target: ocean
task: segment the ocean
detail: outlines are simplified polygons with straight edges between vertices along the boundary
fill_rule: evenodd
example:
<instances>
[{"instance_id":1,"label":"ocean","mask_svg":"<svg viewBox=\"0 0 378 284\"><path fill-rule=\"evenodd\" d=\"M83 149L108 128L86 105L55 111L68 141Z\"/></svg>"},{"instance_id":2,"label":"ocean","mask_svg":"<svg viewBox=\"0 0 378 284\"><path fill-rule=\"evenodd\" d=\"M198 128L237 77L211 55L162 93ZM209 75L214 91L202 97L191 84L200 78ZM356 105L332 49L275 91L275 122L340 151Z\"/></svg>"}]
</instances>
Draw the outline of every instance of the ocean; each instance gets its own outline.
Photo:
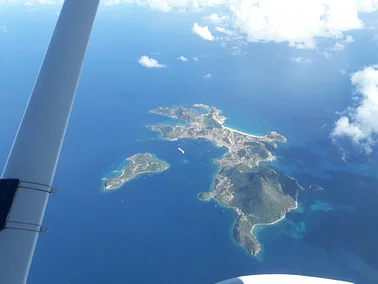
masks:
<instances>
[{"instance_id":1,"label":"ocean","mask_svg":"<svg viewBox=\"0 0 378 284\"><path fill-rule=\"evenodd\" d=\"M326 277L363 283L376 283L378 279L378 262L374 253L377 249L378 226L376 221L378 197L377 154L368 157L357 154L350 149L348 163L343 162L338 149L328 137L337 116L334 112L344 110L349 104L353 90L348 76L340 74L340 68L352 72L377 61L378 54L369 53L356 59L359 48L365 47L363 41L329 60L313 51L296 50L281 44L253 44L242 47L242 55L230 55L230 42L224 48L215 42L206 42L190 34L191 27L203 14L159 13L141 7L125 6L129 9L116 9L101 7L88 51L82 76L54 183L60 191L50 198L44 221L49 230L40 237L30 273L29 283L210 283L241 275L261 273L291 273ZM290 212L283 221L271 226L257 228L256 233L264 248L259 257L251 257L232 240L232 227L237 214L212 202L203 202L197 199L198 193L209 190L217 169L212 161L226 152L209 142L184 140L170 142L161 140L157 134L147 129L145 125L163 122L167 119L148 112L152 107L177 105L190 106L196 102L219 107L229 119L226 125L253 134L263 134L274 129L288 138L288 144L278 146L276 162L267 164L295 177L306 190L300 194L298 210ZM0 35L3 45L0 53L2 65L0 87L0 127L2 135L0 161L4 164L56 20L58 7L50 6L44 9L14 8L1 16L9 31ZM114 192L102 193L100 179L114 170L128 157L139 152L151 152L171 165L170 169L160 174L140 176ZM142 54L153 57L168 66L161 69L146 69L136 63ZM314 64L299 65L290 61L291 56L310 56ZM199 58L199 62L181 62L175 59L181 55ZM311 184L321 185L325 191L314 192L308 189ZM207 73L214 75L208 81L202 77ZM178 151L178 146L186 150L184 155Z\"/></svg>"}]
</instances>

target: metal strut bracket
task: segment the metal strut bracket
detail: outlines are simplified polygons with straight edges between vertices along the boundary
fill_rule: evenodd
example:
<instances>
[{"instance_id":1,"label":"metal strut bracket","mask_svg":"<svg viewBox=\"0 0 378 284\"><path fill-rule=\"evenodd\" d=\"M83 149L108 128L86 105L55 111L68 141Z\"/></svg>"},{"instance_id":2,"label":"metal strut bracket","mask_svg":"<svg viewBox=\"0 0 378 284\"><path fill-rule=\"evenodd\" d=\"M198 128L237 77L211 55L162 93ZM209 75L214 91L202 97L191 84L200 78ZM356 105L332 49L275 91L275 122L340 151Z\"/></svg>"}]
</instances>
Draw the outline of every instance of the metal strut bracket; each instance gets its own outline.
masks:
<instances>
[{"instance_id":1,"label":"metal strut bracket","mask_svg":"<svg viewBox=\"0 0 378 284\"><path fill-rule=\"evenodd\" d=\"M5 228L10 210L13 203L14 197L18 188L19 183L19 179L0 179L0 230L3 230Z\"/></svg>"},{"instance_id":2,"label":"metal strut bracket","mask_svg":"<svg viewBox=\"0 0 378 284\"><path fill-rule=\"evenodd\" d=\"M47 232L47 228L41 225L27 222L12 220L8 219L10 211L11 210L14 198L18 190L23 189L29 190L33 190L38 192L51 194L57 192L57 190L47 185L32 182L22 181L18 179L0 179L0 231L6 229L24 230L28 231L43 232Z\"/></svg>"}]
</instances>

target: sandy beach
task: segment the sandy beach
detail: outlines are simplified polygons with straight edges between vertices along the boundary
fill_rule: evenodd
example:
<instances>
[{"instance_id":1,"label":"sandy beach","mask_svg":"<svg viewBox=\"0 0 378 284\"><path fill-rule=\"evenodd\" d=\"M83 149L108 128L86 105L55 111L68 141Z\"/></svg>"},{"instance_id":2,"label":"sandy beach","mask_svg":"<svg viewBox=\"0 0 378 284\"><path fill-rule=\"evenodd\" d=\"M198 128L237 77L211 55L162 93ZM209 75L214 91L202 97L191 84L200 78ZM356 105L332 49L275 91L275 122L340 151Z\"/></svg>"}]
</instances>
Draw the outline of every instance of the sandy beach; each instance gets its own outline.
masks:
<instances>
[{"instance_id":1,"label":"sandy beach","mask_svg":"<svg viewBox=\"0 0 378 284\"><path fill-rule=\"evenodd\" d=\"M250 134L234 129L229 127L223 126L224 129L227 129L233 132L236 132L240 134L256 138L260 138L263 136L259 136Z\"/></svg>"},{"instance_id":2,"label":"sandy beach","mask_svg":"<svg viewBox=\"0 0 378 284\"><path fill-rule=\"evenodd\" d=\"M280 218L275 221L271 222L272 223L268 223L254 224L252 227L251 232L253 235L253 231L256 226L266 226L273 225L283 220L286 216L286 214L293 210L297 209L298 207L298 203L296 200L295 205L295 207L291 208Z\"/></svg>"}]
</instances>

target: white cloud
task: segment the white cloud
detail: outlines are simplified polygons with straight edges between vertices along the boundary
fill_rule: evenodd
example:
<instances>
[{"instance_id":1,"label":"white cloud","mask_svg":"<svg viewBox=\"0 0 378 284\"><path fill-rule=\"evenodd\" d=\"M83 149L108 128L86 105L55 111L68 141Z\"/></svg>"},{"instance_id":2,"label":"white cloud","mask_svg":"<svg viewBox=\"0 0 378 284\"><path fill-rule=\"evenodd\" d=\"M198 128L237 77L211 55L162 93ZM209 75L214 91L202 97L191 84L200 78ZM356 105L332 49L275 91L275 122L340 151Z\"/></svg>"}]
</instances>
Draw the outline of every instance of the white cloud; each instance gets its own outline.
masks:
<instances>
[{"instance_id":1,"label":"white cloud","mask_svg":"<svg viewBox=\"0 0 378 284\"><path fill-rule=\"evenodd\" d=\"M7 25L3 25L0 27L0 31L6 33L8 32L8 28Z\"/></svg>"},{"instance_id":2,"label":"white cloud","mask_svg":"<svg viewBox=\"0 0 378 284\"><path fill-rule=\"evenodd\" d=\"M212 24L221 26L227 21L227 28L232 26L233 36L232 40L241 41L236 35L242 36L244 40L252 42L271 42L286 43L297 48L318 49L317 41L321 38L332 38L336 43L330 50L335 51L344 49L346 43L350 43L352 38L347 36L345 43L340 41L350 31L363 28L364 24L359 16L363 13L371 13L378 10L378 0L103 0L101 5L116 5L126 3L134 3L167 12L172 11L201 11L215 7L223 13L211 13L203 18ZM31 3L35 4L62 3L62 0L0 0L0 3L16 3L20 4ZM200 30L201 26L197 25L196 34L205 35L205 39L215 40L208 29Z\"/></svg>"},{"instance_id":3,"label":"white cloud","mask_svg":"<svg viewBox=\"0 0 378 284\"><path fill-rule=\"evenodd\" d=\"M199 61L199 58L197 57L192 57L193 60L197 62Z\"/></svg>"},{"instance_id":4,"label":"white cloud","mask_svg":"<svg viewBox=\"0 0 378 284\"><path fill-rule=\"evenodd\" d=\"M185 62L187 62L189 59L183 56L177 57L178 60Z\"/></svg>"},{"instance_id":5,"label":"white cloud","mask_svg":"<svg viewBox=\"0 0 378 284\"><path fill-rule=\"evenodd\" d=\"M346 43L350 43L354 42L354 38L350 35L347 35L345 41Z\"/></svg>"},{"instance_id":6,"label":"white cloud","mask_svg":"<svg viewBox=\"0 0 378 284\"><path fill-rule=\"evenodd\" d=\"M224 28L224 27L217 26L215 29L217 29L215 30L221 33L223 33L230 36L233 35L233 32Z\"/></svg>"},{"instance_id":7,"label":"white cloud","mask_svg":"<svg viewBox=\"0 0 378 284\"><path fill-rule=\"evenodd\" d=\"M171 8L179 8L181 7L176 7L176 5L171 5L175 3L173 3L170 5L169 1L159 0L148 0L146 4L152 8L153 9L162 10L160 11L169 12L173 9Z\"/></svg>"},{"instance_id":8,"label":"white cloud","mask_svg":"<svg viewBox=\"0 0 378 284\"><path fill-rule=\"evenodd\" d=\"M242 50L240 46L235 46L231 47L231 54L235 56L240 55L242 52Z\"/></svg>"},{"instance_id":9,"label":"white cloud","mask_svg":"<svg viewBox=\"0 0 378 284\"><path fill-rule=\"evenodd\" d=\"M203 76L205 79L211 79L212 78L212 74L210 73L207 74Z\"/></svg>"},{"instance_id":10,"label":"white cloud","mask_svg":"<svg viewBox=\"0 0 378 284\"><path fill-rule=\"evenodd\" d=\"M135 1L131 0L102 0L101 3L103 3L105 5L115 5L128 3L132 3Z\"/></svg>"},{"instance_id":11,"label":"white cloud","mask_svg":"<svg viewBox=\"0 0 378 284\"><path fill-rule=\"evenodd\" d=\"M325 52L320 53L326 58L329 59L333 56L330 54L331 53L325 51Z\"/></svg>"},{"instance_id":12,"label":"white cloud","mask_svg":"<svg viewBox=\"0 0 378 284\"><path fill-rule=\"evenodd\" d=\"M160 10L164 12L175 11L183 11L188 10L201 11L207 8L215 7L220 5L227 4L229 0L105 0L106 5L112 5L124 3L128 3L133 2L142 5L150 7L154 9Z\"/></svg>"},{"instance_id":13,"label":"white cloud","mask_svg":"<svg viewBox=\"0 0 378 284\"><path fill-rule=\"evenodd\" d=\"M198 35L202 38L206 40L213 41L215 39L213 35L211 33L208 27L209 26L201 26L197 24L199 23L196 23L193 25L192 32Z\"/></svg>"},{"instance_id":14,"label":"white cloud","mask_svg":"<svg viewBox=\"0 0 378 284\"><path fill-rule=\"evenodd\" d=\"M231 4L235 4L236 0L102 0L101 3L103 5L117 5L127 3L136 3L140 5L144 5L148 6L152 8L159 9L163 11L180 10L192 9L195 10L203 10L204 8L208 8L222 6L227 6ZM357 10L362 13L368 13L373 12L378 10L378 0L352 0ZM36 4L40 4L63 3L63 0L27 0L25 3L25 0L0 0L0 4L24 4L29 3ZM322 4L328 4L331 2L335 2L344 3L348 4L349 0L310 0L313 2L318 2ZM281 0L281 1L289 4L296 1L290 0ZM256 3L261 2L260 0L247 0L252 3Z\"/></svg>"},{"instance_id":15,"label":"white cloud","mask_svg":"<svg viewBox=\"0 0 378 284\"><path fill-rule=\"evenodd\" d=\"M349 137L353 143L362 149L365 153L370 154L378 141L377 136L378 138L378 66L371 66L366 68L351 75L351 81L359 95L356 106L349 107L341 117L336 121L334 129L331 133L331 137L335 143L338 137Z\"/></svg>"},{"instance_id":16,"label":"white cloud","mask_svg":"<svg viewBox=\"0 0 378 284\"><path fill-rule=\"evenodd\" d=\"M157 60L144 55L143 57L142 55L138 61L138 63L145 67L150 68L159 68L166 67L166 65L162 64L160 64Z\"/></svg>"},{"instance_id":17,"label":"white cloud","mask_svg":"<svg viewBox=\"0 0 378 284\"><path fill-rule=\"evenodd\" d=\"M307 58L301 57L294 57L296 58L291 58L291 61L299 64L307 64L312 62L313 61Z\"/></svg>"},{"instance_id":18,"label":"white cloud","mask_svg":"<svg viewBox=\"0 0 378 284\"><path fill-rule=\"evenodd\" d=\"M231 5L231 11L233 15L235 27L247 35L247 39L252 42L288 42L290 46L301 48L313 49L317 47L316 40L318 37L341 38L344 32L362 28L363 24L358 15L358 8L354 0L314 0L310 1L296 0L283 0L279 1L271 0L240 0L235 4Z\"/></svg>"},{"instance_id":19,"label":"white cloud","mask_svg":"<svg viewBox=\"0 0 378 284\"><path fill-rule=\"evenodd\" d=\"M347 44L350 43L354 42L354 38L350 35L347 35L345 39L335 43L333 47L329 48L330 51L341 51L345 49Z\"/></svg>"},{"instance_id":20,"label":"white cloud","mask_svg":"<svg viewBox=\"0 0 378 284\"><path fill-rule=\"evenodd\" d=\"M378 10L378 1L376 0L355 0L357 7L359 11L364 13L373 12Z\"/></svg>"},{"instance_id":21,"label":"white cloud","mask_svg":"<svg viewBox=\"0 0 378 284\"><path fill-rule=\"evenodd\" d=\"M222 5L228 3L228 0L102 0L100 3L103 5L117 5L131 3L135 3L141 5L146 6L166 12L174 10L185 10L189 9L193 10L200 11L204 9ZM48 4L63 3L63 0L7 0L0 0L0 4L27 4L31 5L36 4Z\"/></svg>"},{"instance_id":22,"label":"white cloud","mask_svg":"<svg viewBox=\"0 0 378 284\"><path fill-rule=\"evenodd\" d=\"M340 69L340 73L343 75L347 74L345 73L347 72L343 69Z\"/></svg>"},{"instance_id":23,"label":"white cloud","mask_svg":"<svg viewBox=\"0 0 378 284\"><path fill-rule=\"evenodd\" d=\"M346 46L345 45L345 44L338 42L336 42L333 47L329 48L330 51L340 51L344 50Z\"/></svg>"},{"instance_id":24,"label":"white cloud","mask_svg":"<svg viewBox=\"0 0 378 284\"><path fill-rule=\"evenodd\" d=\"M209 21L214 24L220 24L224 22L229 20L230 19L228 15L219 16L217 13L213 13L205 17L204 18L204 19Z\"/></svg>"}]
</instances>

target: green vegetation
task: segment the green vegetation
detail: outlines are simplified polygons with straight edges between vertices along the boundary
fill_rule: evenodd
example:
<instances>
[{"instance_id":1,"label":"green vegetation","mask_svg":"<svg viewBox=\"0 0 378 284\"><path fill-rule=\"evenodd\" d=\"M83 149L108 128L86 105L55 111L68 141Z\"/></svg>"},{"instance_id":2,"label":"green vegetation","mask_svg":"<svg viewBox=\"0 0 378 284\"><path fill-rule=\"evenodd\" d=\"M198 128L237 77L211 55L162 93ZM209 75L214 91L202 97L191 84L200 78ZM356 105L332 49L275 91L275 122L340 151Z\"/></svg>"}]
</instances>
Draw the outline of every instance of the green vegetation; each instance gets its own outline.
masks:
<instances>
[{"instance_id":1,"label":"green vegetation","mask_svg":"<svg viewBox=\"0 0 378 284\"><path fill-rule=\"evenodd\" d=\"M121 173L119 176L110 178L104 178L105 181L104 186L104 190L108 191L117 189L123 185L127 182L133 179L139 175L146 173L152 173L163 172L169 168L169 164L164 161L158 159L149 153L138 153L126 159L132 164L126 166L119 170Z\"/></svg>"},{"instance_id":2,"label":"green vegetation","mask_svg":"<svg viewBox=\"0 0 378 284\"><path fill-rule=\"evenodd\" d=\"M212 106L198 104L189 109L180 106L172 108L164 108L160 107L150 112L186 122L184 126L154 125L147 127L152 130L160 132L163 139L169 140L186 139L206 139L213 142L220 147L226 147L230 150L219 160L220 170L215 179L214 186L211 191L199 194L199 199L206 201L214 199L226 206L234 209L239 216L235 225L233 232L234 239L251 254L256 255L261 249L260 245L253 233L254 225L272 224L282 219L286 213L297 206L297 194L302 189L294 179L269 167L260 166L259 163L275 160L274 153L278 143L286 143L286 138L276 132L270 132L263 136L250 135L224 126L226 118L219 109Z\"/></svg>"}]
</instances>

